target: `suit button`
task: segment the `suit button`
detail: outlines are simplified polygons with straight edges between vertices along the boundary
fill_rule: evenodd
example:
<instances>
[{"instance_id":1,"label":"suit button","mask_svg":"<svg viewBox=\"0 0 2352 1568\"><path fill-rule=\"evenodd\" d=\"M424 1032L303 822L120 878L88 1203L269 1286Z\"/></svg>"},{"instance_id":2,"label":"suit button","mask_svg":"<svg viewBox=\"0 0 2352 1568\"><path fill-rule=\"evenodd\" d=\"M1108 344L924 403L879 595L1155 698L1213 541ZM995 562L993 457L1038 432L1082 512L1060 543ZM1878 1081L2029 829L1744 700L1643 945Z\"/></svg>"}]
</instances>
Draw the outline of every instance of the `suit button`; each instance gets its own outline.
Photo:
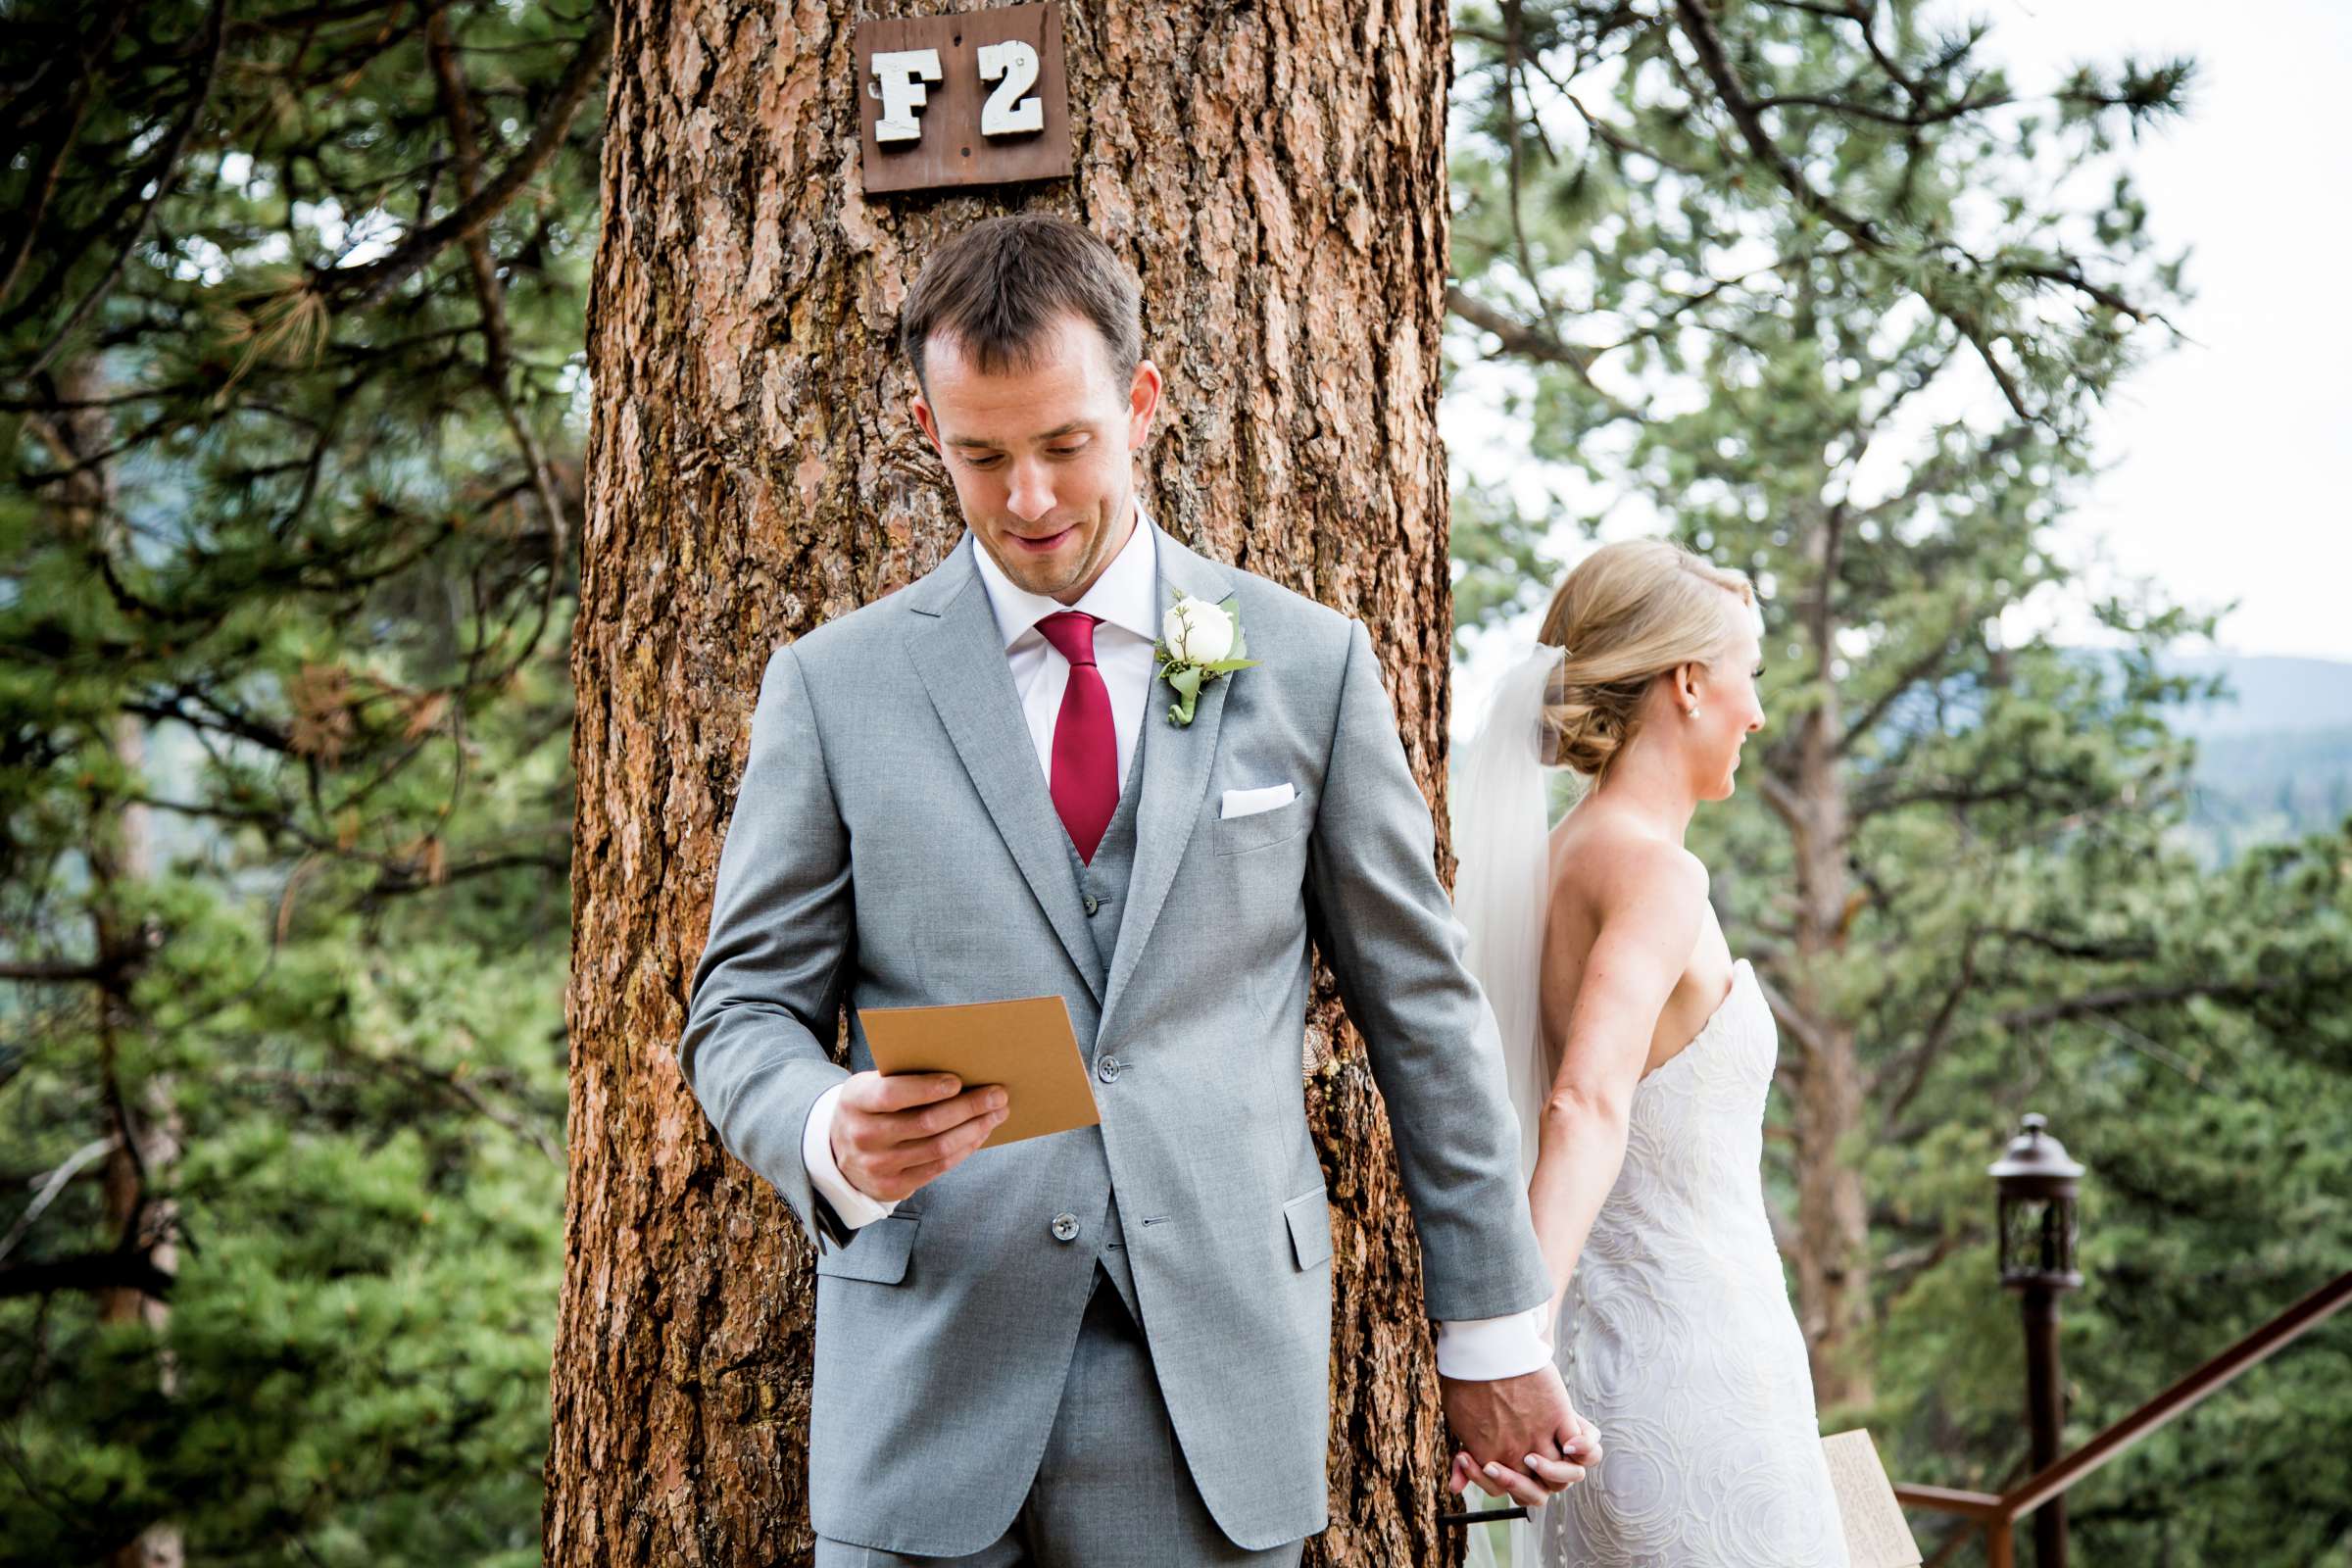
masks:
<instances>
[{"instance_id":1,"label":"suit button","mask_svg":"<svg viewBox=\"0 0 2352 1568\"><path fill-rule=\"evenodd\" d=\"M1105 1055L1097 1063L1097 1073L1099 1080L1105 1084L1115 1083L1123 1070L1123 1063L1114 1055Z\"/></svg>"},{"instance_id":2,"label":"suit button","mask_svg":"<svg viewBox=\"0 0 2352 1568\"><path fill-rule=\"evenodd\" d=\"M1101 906L1101 902L1097 897L1090 894L1084 898L1084 911L1090 917L1097 914Z\"/></svg>"},{"instance_id":3,"label":"suit button","mask_svg":"<svg viewBox=\"0 0 2352 1568\"><path fill-rule=\"evenodd\" d=\"M1069 1243L1077 1237L1079 1230L1079 1225L1075 1215L1065 1212L1055 1216L1052 1223L1052 1231L1056 1240L1063 1243Z\"/></svg>"}]
</instances>

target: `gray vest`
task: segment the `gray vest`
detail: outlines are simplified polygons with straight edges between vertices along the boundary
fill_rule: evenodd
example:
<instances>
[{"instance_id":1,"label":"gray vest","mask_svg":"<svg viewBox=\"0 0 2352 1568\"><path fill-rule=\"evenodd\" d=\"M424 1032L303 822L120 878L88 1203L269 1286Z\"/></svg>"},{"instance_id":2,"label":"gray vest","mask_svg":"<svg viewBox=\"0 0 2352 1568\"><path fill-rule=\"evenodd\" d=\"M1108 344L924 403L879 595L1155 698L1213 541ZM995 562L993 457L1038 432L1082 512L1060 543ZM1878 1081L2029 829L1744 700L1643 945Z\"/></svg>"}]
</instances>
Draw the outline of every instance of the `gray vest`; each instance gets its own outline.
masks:
<instances>
[{"instance_id":1,"label":"gray vest","mask_svg":"<svg viewBox=\"0 0 2352 1568\"><path fill-rule=\"evenodd\" d=\"M1088 929L1107 974L1120 933L1137 844L1137 817L1145 752L1151 741L1157 706L1147 700L1145 720L1140 728L1116 808L1090 862L1081 861L1074 847L1064 837L1070 866L1088 916ZM1140 1324L1143 1319L1129 1267L1114 1186L1108 1208L1099 1261L1113 1282L1132 1316ZM1089 1065L1099 1078L1118 1072L1115 1056L1090 1057Z\"/></svg>"}]
</instances>

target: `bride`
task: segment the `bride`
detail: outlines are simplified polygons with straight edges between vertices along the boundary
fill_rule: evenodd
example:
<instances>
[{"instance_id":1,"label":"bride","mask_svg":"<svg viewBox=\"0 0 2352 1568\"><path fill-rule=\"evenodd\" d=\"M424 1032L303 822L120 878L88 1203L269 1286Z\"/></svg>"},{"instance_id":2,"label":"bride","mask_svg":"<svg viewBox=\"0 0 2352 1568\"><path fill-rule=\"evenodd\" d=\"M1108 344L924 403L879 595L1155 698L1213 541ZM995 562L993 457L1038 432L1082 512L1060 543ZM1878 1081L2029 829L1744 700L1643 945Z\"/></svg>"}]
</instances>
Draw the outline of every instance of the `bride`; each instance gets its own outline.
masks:
<instances>
[{"instance_id":1,"label":"bride","mask_svg":"<svg viewBox=\"0 0 2352 1568\"><path fill-rule=\"evenodd\" d=\"M1760 729L1761 619L1749 580L1664 541L1605 545L1570 572L1551 600L1536 651L1507 673L1461 770L1459 911L1502 1036L1534 1215L1555 1292L1540 1322L1577 1408L1605 1436L1607 1457L1512 1534L1513 1565L1641 1565L1644 1568L1844 1568L1847 1555L1820 1444L1804 1343L1789 1304L1761 1192L1762 1117L1778 1052L1773 1016L1752 966L1732 956L1707 898L1708 870L1683 844L1697 805L1731 797L1744 740ZM1564 766L1591 782L1557 828L1546 831L1546 765Z\"/></svg>"}]
</instances>

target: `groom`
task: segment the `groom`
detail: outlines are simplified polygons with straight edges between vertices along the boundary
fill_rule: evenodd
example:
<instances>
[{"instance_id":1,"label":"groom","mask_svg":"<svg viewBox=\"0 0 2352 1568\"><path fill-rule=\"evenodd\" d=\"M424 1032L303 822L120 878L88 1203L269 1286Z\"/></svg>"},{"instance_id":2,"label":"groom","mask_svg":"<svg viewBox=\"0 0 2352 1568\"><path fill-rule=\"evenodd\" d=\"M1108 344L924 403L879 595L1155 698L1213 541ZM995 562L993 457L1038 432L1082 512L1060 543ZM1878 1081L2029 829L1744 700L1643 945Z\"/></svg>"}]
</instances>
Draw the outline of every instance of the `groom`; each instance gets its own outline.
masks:
<instances>
[{"instance_id":1,"label":"groom","mask_svg":"<svg viewBox=\"0 0 2352 1568\"><path fill-rule=\"evenodd\" d=\"M1472 1458L1525 1472L1538 1495L1571 1483L1580 1430L1536 1326L1550 1290L1519 1179L1516 1133L1486 1010L1434 867L1431 817L1407 766L1363 626L1259 578L1194 555L1141 514L1132 479L1162 387L1141 349L1137 285L1104 245L1067 220L1030 214L981 222L935 253L906 301L902 336L922 389L912 411L952 475L970 532L927 577L776 650L765 669L679 1056L724 1146L778 1188L819 1249L809 1486L818 1564L1294 1563L1326 1517L1331 1230L1323 1176L1304 1117L1299 1051L1312 942L1335 970L1385 1098L1420 1241L1449 1424ZM856 1008L1063 996L1093 1080L1101 1125L973 1152L1004 1115L1004 1091L943 1076L875 1074ZM1208 681L1189 724L1175 723L1151 649L1172 596L1234 602L1255 666ZM851 1006L850 1072L826 1056L842 1003Z\"/></svg>"}]
</instances>

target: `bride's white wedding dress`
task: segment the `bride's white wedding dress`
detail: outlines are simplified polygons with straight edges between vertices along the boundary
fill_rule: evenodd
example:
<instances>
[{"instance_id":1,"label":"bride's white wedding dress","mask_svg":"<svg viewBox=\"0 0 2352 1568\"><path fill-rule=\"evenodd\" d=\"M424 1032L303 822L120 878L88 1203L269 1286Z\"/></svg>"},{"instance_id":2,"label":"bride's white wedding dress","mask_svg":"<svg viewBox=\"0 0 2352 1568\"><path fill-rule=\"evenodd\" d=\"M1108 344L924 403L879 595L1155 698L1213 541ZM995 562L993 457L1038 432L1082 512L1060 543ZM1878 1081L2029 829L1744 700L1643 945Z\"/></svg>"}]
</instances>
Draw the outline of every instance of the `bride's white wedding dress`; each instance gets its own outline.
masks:
<instances>
[{"instance_id":1,"label":"bride's white wedding dress","mask_svg":"<svg viewBox=\"0 0 2352 1568\"><path fill-rule=\"evenodd\" d=\"M1575 1407L1598 1426L1603 1455L1583 1481L1505 1532L1514 1568L1848 1568L1843 1534L1820 1443L1806 1351L1788 1295L1762 1196L1762 1126L1778 1052L1776 1022L1751 963L1740 959L1727 997L1686 1048L1637 1083L1623 1166L1580 1253L1554 1333L1555 1354ZM1467 958L1493 1004L1503 1071L1520 1127L1522 1172L1533 1172L1556 1067L1542 1033L1540 987L1549 896L1549 801L1542 716L1561 650L1540 645L1504 672L1480 731L1457 760L1457 910L1468 934ZM1487 1528L1472 1532L1473 1568L1495 1561Z\"/></svg>"},{"instance_id":2,"label":"bride's white wedding dress","mask_svg":"<svg viewBox=\"0 0 2352 1568\"><path fill-rule=\"evenodd\" d=\"M1604 1454L1587 1477L1535 1515L1541 1562L1550 1568L1845 1568L1843 1535L1821 1447L1805 1345L1791 1309L1761 1194L1762 1121L1777 1055L1776 1024L1751 964L1740 959L1728 998L1685 1049L1640 1080L1633 1098L1625 1162L1581 1252L1555 1332L1555 1352L1575 1407L1598 1426Z\"/></svg>"}]
</instances>

